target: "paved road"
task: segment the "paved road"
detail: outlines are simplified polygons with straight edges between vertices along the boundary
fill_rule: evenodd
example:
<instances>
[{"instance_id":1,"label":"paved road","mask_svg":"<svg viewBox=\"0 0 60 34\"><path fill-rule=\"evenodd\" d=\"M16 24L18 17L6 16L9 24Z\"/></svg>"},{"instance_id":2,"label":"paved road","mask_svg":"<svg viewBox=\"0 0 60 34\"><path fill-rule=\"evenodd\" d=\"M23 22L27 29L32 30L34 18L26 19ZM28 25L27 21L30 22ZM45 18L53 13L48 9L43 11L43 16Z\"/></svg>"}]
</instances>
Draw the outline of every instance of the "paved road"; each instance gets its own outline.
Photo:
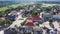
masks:
<instances>
[{"instance_id":1,"label":"paved road","mask_svg":"<svg viewBox=\"0 0 60 34\"><path fill-rule=\"evenodd\" d=\"M28 18L23 18L23 20L19 20L22 19L22 15L19 15L16 20L17 21L12 22L14 23L9 26L10 27L14 27L16 24L18 27L22 24L19 24L23 22Z\"/></svg>"}]
</instances>

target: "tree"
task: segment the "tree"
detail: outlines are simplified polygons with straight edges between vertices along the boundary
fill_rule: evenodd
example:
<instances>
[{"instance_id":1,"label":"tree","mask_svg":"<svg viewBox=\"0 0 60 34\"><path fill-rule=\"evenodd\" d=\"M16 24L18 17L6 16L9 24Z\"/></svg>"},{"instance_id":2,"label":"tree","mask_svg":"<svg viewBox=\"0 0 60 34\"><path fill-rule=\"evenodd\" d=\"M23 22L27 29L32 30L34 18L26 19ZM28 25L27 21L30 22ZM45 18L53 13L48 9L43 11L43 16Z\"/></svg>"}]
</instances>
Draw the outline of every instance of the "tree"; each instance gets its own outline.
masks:
<instances>
[{"instance_id":1,"label":"tree","mask_svg":"<svg viewBox=\"0 0 60 34\"><path fill-rule=\"evenodd\" d=\"M0 25L4 26L8 26L13 22L8 19L7 19L2 21L1 20Z\"/></svg>"},{"instance_id":2,"label":"tree","mask_svg":"<svg viewBox=\"0 0 60 34\"><path fill-rule=\"evenodd\" d=\"M32 10L31 13L33 15L37 15L39 13L35 10Z\"/></svg>"},{"instance_id":3,"label":"tree","mask_svg":"<svg viewBox=\"0 0 60 34\"><path fill-rule=\"evenodd\" d=\"M25 24L27 20L27 18L25 21L21 23L21 26L25 25Z\"/></svg>"},{"instance_id":4,"label":"tree","mask_svg":"<svg viewBox=\"0 0 60 34\"><path fill-rule=\"evenodd\" d=\"M0 11L0 17L1 17L6 13L4 11Z\"/></svg>"},{"instance_id":5,"label":"tree","mask_svg":"<svg viewBox=\"0 0 60 34\"><path fill-rule=\"evenodd\" d=\"M52 18L50 18L49 20L49 24L53 29L54 27L54 26L52 22L53 22Z\"/></svg>"},{"instance_id":6,"label":"tree","mask_svg":"<svg viewBox=\"0 0 60 34\"><path fill-rule=\"evenodd\" d=\"M19 6L15 9L24 9L24 6Z\"/></svg>"}]
</instances>

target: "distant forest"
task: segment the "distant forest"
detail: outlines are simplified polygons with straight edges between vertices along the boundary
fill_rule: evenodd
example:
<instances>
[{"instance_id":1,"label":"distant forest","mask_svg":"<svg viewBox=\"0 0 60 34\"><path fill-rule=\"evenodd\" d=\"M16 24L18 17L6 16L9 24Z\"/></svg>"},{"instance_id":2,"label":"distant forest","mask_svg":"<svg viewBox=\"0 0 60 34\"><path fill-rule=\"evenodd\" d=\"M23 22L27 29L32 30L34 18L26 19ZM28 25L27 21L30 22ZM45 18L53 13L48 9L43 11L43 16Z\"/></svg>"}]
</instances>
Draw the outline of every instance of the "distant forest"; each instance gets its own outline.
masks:
<instances>
[{"instance_id":1,"label":"distant forest","mask_svg":"<svg viewBox=\"0 0 60 34\"><path fill-rule=\"evenodd\" d=\"M28 1L21 1L17 2L11 1L0 1L0 7L4 7L10 5L19 3L23 2L21 3L26 2ZM45 3L56 4L60 4L59 0L58 2L48 1L35 1L38 2ZM34 0L33 2L35 2ZM30 2L30 1L29 0L29 2Z\"/></svg>"},{"instance_id":2,"label":"distant forest","mask_svg":"<svg viewBox=\"0 0 60 34\"><path fill-rule=\"evenodd\" d=\"M0 1L0 7L9 6L7 5L17 4L15 2L11 1Z\"/></svg>"}]
</instances>

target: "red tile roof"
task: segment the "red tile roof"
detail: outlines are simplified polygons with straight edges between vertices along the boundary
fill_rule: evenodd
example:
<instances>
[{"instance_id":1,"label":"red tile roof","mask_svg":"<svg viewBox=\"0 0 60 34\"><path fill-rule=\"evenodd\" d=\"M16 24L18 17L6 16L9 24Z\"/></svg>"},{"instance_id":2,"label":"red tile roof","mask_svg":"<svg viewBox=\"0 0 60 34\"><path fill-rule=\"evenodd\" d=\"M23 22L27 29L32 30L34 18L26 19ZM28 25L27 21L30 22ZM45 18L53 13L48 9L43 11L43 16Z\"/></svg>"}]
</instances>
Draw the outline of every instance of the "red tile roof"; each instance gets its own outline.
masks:
<instances>
[{"instance_id":1,"label":"red tile roof","mask_svg":"<svg viewBox=\"0 0 60 34\"><path fill-rule=\"evenodd\" d=\"M36 25L32 22L28 22L24 25L29 26L34 26Z\"/></svg>"},{"instance_id":2,"label":"red tile roof","mask_svg":"<svg viewBox=\"0 0 60 34\"><path fill-rule=\"evenodd\" d=\"M42 21L44 20L37 15L33 15L35 16L32 16L33 20L42 20Z\"/></svg>"},{"instance_id":3,"label":"red tile roof","mask_svg":"<svg viewBox=\"0 0 60 34\"><path fill-rule=\"evenodd\" d=\"M26 23L25 25L28 26L35 26L35 24L33 22L32 18L29 18Z\"/></svg>"}]
</instances>

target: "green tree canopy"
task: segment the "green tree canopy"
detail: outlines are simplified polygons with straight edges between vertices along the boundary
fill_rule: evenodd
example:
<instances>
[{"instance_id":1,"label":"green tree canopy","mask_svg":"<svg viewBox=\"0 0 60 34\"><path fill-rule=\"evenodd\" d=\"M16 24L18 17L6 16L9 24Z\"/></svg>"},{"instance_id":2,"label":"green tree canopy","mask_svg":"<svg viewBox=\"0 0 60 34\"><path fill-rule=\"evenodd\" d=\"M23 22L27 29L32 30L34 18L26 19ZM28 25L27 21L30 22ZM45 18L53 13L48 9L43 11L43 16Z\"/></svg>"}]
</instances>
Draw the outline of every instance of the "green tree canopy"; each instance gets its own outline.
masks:
<instances>
[{"instance_id":1,"label":"green tree canopy","mask_svg":"<svg viewBox=\"0 0 60 34\"><path fill-rule=\"evenodd\" d=\"M31 13L33 15L37 15L39 13L35 10L32 10Z\"/></svg>"},{"instance_id":2,"label":"green tree canopy","mask_svg":"<svg viewBox=\"0 0 60 34\"><path fill-rule=\"evenodd\" d=\"M0 25L11 24L13 22L8 19L7 19L2 21L1 20Z\"/></svg>"}]
</instances>

